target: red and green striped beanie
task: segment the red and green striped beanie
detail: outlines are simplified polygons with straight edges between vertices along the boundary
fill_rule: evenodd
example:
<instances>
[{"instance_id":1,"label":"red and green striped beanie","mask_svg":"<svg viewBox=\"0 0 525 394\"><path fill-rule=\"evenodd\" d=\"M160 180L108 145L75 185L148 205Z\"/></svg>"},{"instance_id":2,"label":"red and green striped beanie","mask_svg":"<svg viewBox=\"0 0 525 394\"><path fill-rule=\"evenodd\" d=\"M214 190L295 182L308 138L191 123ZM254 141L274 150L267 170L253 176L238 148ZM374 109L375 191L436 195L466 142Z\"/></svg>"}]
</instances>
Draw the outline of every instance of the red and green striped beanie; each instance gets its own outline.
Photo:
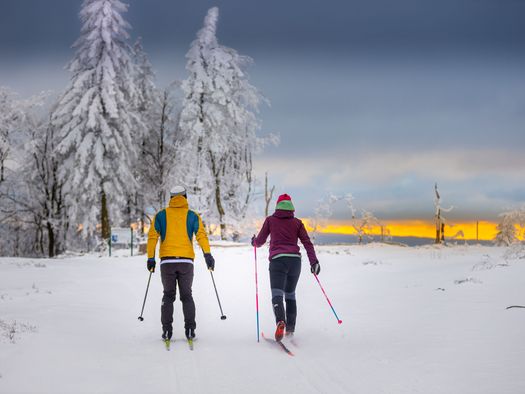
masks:
<instances>
[{"instance_id":1,"label":"red and green striped beanie","mask_svg":"<svg viewBox=\"0 0 525 394\"><path fill-rule=\"evenodd\" d=\"M291 198L288 194L283 194L278 197L277 202L276 209L281 210L283 210L294 211L295 209L292 203Z\"/></svg>"}]
</instances>

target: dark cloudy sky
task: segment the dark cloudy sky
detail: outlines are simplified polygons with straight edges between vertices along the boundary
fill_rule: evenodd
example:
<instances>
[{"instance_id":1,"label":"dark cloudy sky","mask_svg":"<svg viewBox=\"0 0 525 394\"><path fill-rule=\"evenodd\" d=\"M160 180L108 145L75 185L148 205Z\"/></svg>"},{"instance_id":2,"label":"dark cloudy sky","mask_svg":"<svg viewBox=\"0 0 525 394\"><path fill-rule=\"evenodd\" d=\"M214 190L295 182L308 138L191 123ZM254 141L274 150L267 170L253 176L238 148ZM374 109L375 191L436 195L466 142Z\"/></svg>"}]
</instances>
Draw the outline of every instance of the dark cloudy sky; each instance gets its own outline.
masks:
<instances>
[{"instance_id":1,"label":"dark cloudy sky","mask_svg":"<svg viewBox=\"0 0 525 394\"><path fill-rule=\"evenodd\" d=\"M525 0L356 0L336 1L302 0L226 0L222 1L170 0L129 0L130 10L125 16L133 26L132 37L141 36L158 76L159 86L184 77L184 55L208 8L216 5L220 8L219 42L254 58L255 64L250 70L251 80L271 102L271 107L262 109L263 134L274 132L281 135L281 144L264 152L257 160L257 174L268 171L279 192L289 192L296 202L298 213L303 216L310 215L317 200L329 193L354 193L356 206L366 208L385 218L432 218L433 182L438 182L445 205L454 205L453 219L496 219L497 213L525 203L525 23ZM0 5L0 85L9 86L23 96L50 89L60 91L69 77L63 68L72 55L70 46L78 36L80 25L77 16L81 1L73 0L1 0Z\"/></svg>"}]
</instances>

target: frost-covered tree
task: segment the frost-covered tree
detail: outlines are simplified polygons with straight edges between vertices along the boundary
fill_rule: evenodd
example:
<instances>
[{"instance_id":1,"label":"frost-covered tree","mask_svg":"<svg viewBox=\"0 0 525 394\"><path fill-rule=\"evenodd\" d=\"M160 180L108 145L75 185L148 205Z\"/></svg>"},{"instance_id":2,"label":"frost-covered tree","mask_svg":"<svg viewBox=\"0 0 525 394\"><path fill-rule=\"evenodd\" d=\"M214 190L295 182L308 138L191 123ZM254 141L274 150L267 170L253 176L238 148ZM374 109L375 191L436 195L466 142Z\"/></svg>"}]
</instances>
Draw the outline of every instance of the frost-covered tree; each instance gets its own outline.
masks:
<instances>
[{"instance_id":1,"label":"frost-covered tree","mask_svg":"<svg viewBox=\"0 0 525 394\"><path fill-rule=\"evenodd\" d=\"M373 240L373 233L376 228L381 228L381 236L382 242L386 236L386 238L390 238L390 232L378 218L370 211L363 209L357 209L354 204L354 198L352 194L349 193L344 196L341 196L339 199L344 201L351 213L351 223L360 244L362 243L364 239L371 241Z\"/></svg>"},{"instance_id":2,"label":"frost-covered tree","mask_svg":"<svg viewBox=\"0 0 525 394\"><path fill-rule=\"evenodd\" d=\"M142 212L143 216L147 207L152 207L158 210L166 204L166 196L169 189L170 176L177 164L177 159L175 145L180 112L180 81L175 81L163 89L158 89L155 84L155 75L149 60L142 47L140 39L134 46L135 61L137 68L136 83L141 93L138 107L145 127L145 133L141 142L139 158L137 165L139 172L140 194L142 194Z\"/></svg>"},{"instance_id":3,"label":"frost-covered tree","mask_svg":"<svg viewBox=\"0 0 525 394\"><path fill-rule=\"evenodd\" d=\"M133 167L135 179L138 181L138 189L128 191L125 213L126 221L128 225L134 222L138 219L140 224L140 231L144 232L145 216L145 211L151 198L147 198L153 193L149 181L147 164L145 158L146 146L151 139L150 134L154 128L155 116L154 112L158 105L158 99L159 95L155 85L155 75L151 64L142 46L142 39L139 37L135 43L133 49L133 61L135 65L134 74L134 81L139 93L136 97L136 102L134 105L144 127L135 134L135 142L138 155Z\"/></svg>"},{"instance_id":4,"label":"frost-covered tree","mask_svg":"<svg viewBox=\"0 0 525 394\"><path fill-rule=\"evenodd\" d=\"M118 0L84 0L80 13L82 25L81 35L74 45L76 53L68 68L72 75L70 84L60 99L51 120L61 141L58 147L63 164L60 174L63 181L71 219L82 226L83 232L91 235L100 223L102 238L109 238L110 220L117 221L126 202L126 197L133 194L136 184L132 168L137 153L133 134L138 131L141 136L142 123L135 107L140 93L135 84L134 65L130 56L131 50L127 42L129 25L120 14L127 11L127 6Z\"/></svg>"},{"instance_id":5,"label":"frost-covered tree","mask_svg":"<svg viewBox=\"0 0 525 394\"><path fill-rule=\"evenodd\" d=\"M157 92L158 96L156 101L156 105L153 111L152 127L144 145L144 158L146 180L144 184L148 187L150 193L147 201L149 206L159 209L167 204L167 193L172 183L177 183L177 179L172 179L172 175L179 163L176 147L178 128L178 123L180 112L180 102L176 95L180 85L179 83L173 83L163 90Z\"/></svg>"},{"instance_id":6,"label":"frost-covered tree","mask_svg":"<svg viewBox=\"0 0 525 394\"><path fill-rule=\"evenodd\" d=\"M56 153L57 140L55 128L47 114L42 117L34 119L30 130L31 136L26 150L30 158L24 166L24 177L28 182L30 200L34 206L34 212L39 224L38 233L38 244L40 254L45 254L49 257L53 257L63 251L65 247L65 238L67 231L67 225L65 221L65 214L64 197L62 191L62 182L58 175L60 164L59 159Z\"/></svg>"},{"instance_id":7,"label":"frost-covered tree","mask_svg":"<svg viewBox=\"0 0 525 394\"><path fill-rule=\"evenodd\" d=\"M15 127L10 134L12 155L9 174L0 188L1 209L0 218L2 229L7 229L7 234L1 234L2 249L10 250L9 254L22 255L42 255L55 256L62 248L64 231L61 186L57 176L59 163L55 154L56 139L49 118L49 108L43 105L50 100L50 94L42 94L18 102L19 117Z\"/></svg>"},{"instance_id":8,"label":"frost-covered tree","mask_svg":"<svg viewBox=\"0 0 525 394\"><path fill-rule=\"evenodd\" d=\"M333 213L334 204L343 199L345 197L332 194L329 195L319 200L316 207L314 211L314 216L311 224L313 228L313 236L314 240L319 233L323 225L332 217Z\"/></svg>"},{"instance_id":9,"label":"frost-covered tree","mask_svg":"<svg viewBox=\"0 0 525 394\"><path fill-rule=\"evenodd\" d=\"M13 135L17 130L24 118L25 105L21 101L16 99L14 92L4 87L0 87L0 184L5 180L7 162L9 158L16 135Z\"/></svg>"},{"instance_id":10,"label":"frost-covered tree","mask_svg":"<svg viewBox=\"0 0 525 394\"><path fill-rule=\"evenodd\" d=\"M254 153L259 150L264 142L255 135L260 125L256 113L262 98L256 88L249 83L245 69L253 61L248 57L239 55L235 50L221 45L217 41L216 32L218 17L218 7L210 8L203 25L186 56L189 75L182 85L184 97L180 121L181 140L179 147L179 163L183 165L178 176L189 188L193 205L210 221L218 223L221 236L224 240L229 232L244 216L252 194L252 158Z\"/></svg>"},{"instance_id":11,"label":"frost-covered tree","mask_svg":"<svg viewBox=\"0 0 525 394\"><path fill-rule=\"evenodd\" d=\"M312 224L314 236L319 233L322 227L333 215L335 203L344 202L346 206L350 211L351 215L351 224L360 243L362 243L364 239L372 240L373 230L379 226L382 230L382 236L389 236L389 232L381 222L374 216L372 212L362 209L359 210L354 207L354 196L350 193L343 195L330 194L318 202Z\"/></svg>"},{"instance_id":12,"label":"frost-covered tree","mask_svg":"<svg viewBox=\"0 0 525 394\"><path fill-rule=\"evenodd\" d=\"M24 151L22 143L24 139L23 133L26 107L22 101L17 99L15 93L1 86L0 91L0 254L17 256L25 253L25 245L32 244L33 240L29 240L28 233L25 229L29 227L28 210L18 202L24 194L18 187L19 184L23 185L20 175L20 168L23 163L22 155Z\"/></svg>"},{"instance_id":13,"label":"frost-covered tree","mask_svg":"<svg viewBox=\"0 0 525 394\"><path fill-rule=\"evenodd\" d=\"M494 241L497 245L502 246L508 246L514 243L519 241L519 232L516 226L519 226L523 229L525 226L525 208L521 208L503 213L499 216L502 218L500 223L497 226L497 234L495 237Z\"/></svg>"},{"instance_id":14,"label":"frost-covered tree","mask_svg":"<svg viewBox=\"0 0 525 394\"><path fill-rule=\"evenodd\" d=\"M356 233L360 245L365 238L369 241L373 241L373 232L375 228L379 227L380 229L384 225L376 218L372 212L363 209L360 213L360 217L358 218L354 216L352 221L352 225Z\"/></svg>"},{"instance_id":15,"label":"frost-covered tree","mask_svg":"<svg viewBox=\"0 0 525 394\"><path fill-rule=\"evenodd\" d=\"M518 241L517 234L517 230L513 219L513 215L508 213L502 215L502 220L497 226L497 234L494 241L499 246L508 246L517 241Z\"/></svg>"},{"instance_id":16,"label":"frost-covered tree","mask_svg":"<svg viewBox=\"0 0 525 394\"><path fill-rule=\"evenodd\" d=\"M138 93L136 96L136 107L139 114L144 120L145 125L144 130L146 135L147 127L152 112L152 109L158 101L158 93L155 82L155 74L151 64L142 44L142 38L139 37L136 41L133 47L133 59L135 66L134 80Z\"/></svg>"}]
</instances>

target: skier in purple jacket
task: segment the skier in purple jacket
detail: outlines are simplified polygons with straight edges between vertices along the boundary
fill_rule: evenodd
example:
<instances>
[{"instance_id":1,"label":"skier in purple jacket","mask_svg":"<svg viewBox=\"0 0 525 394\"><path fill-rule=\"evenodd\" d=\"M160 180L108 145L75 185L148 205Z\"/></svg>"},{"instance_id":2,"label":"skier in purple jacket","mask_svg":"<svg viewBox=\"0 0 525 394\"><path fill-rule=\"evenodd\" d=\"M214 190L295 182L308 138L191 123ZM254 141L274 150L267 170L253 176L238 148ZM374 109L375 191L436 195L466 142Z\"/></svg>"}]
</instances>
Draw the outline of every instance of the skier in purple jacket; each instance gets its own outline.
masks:
<instances>
[{"instance_id":1,"label":"skier in purple jacket","mask_svg":"<svg viewBox=\"0 0 525 394\"><path fill-rule=\"evenodd\" d=\"M270 243L269 266L272 301L277 326L275 336L276 341L281 341L286 328L286 335L292 335L295 331L297 308L295 291L301 271L301 256L298 241L299 239L306 250L310 264L311 272L318 276L320 272L320 266L313 245L301 220L294 217L294 208L290 195L284 194L278 197L275 213L266 219L258 235L252 237L252 246L260 247L264 244L270 234ZM283 301L283 297L286 302L286 310Z\"/></svg>"}]
</instances>

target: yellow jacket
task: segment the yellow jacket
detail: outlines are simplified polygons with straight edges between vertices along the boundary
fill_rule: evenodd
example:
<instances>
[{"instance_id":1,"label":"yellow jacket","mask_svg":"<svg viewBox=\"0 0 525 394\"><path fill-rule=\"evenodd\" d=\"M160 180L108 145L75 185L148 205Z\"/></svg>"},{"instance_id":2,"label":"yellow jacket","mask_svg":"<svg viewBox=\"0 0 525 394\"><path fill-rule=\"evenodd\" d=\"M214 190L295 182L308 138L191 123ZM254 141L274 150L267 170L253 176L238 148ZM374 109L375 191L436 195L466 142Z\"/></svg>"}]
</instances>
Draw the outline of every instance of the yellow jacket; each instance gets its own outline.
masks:
<instances>
[{"instance_id":1,"label":"yellow jacket","mask_svg":"<svg viewBox=\"0 0 525 394\"><path fill-rule=\"evenodd\" d=\"M160 251L160 258L167 257L178 257L194 259L195 255L193 247L193 236L195 233L197 241L204 253L210 253L210 248L208 238L200 216L196 213L188 208L188 203L186 198L179 195L170 199L169 206L155 215L153 222L149 230L148 237L147 250L148 258L154 258L158 239L161 238Z\"/></svg>"}]
</instances>

